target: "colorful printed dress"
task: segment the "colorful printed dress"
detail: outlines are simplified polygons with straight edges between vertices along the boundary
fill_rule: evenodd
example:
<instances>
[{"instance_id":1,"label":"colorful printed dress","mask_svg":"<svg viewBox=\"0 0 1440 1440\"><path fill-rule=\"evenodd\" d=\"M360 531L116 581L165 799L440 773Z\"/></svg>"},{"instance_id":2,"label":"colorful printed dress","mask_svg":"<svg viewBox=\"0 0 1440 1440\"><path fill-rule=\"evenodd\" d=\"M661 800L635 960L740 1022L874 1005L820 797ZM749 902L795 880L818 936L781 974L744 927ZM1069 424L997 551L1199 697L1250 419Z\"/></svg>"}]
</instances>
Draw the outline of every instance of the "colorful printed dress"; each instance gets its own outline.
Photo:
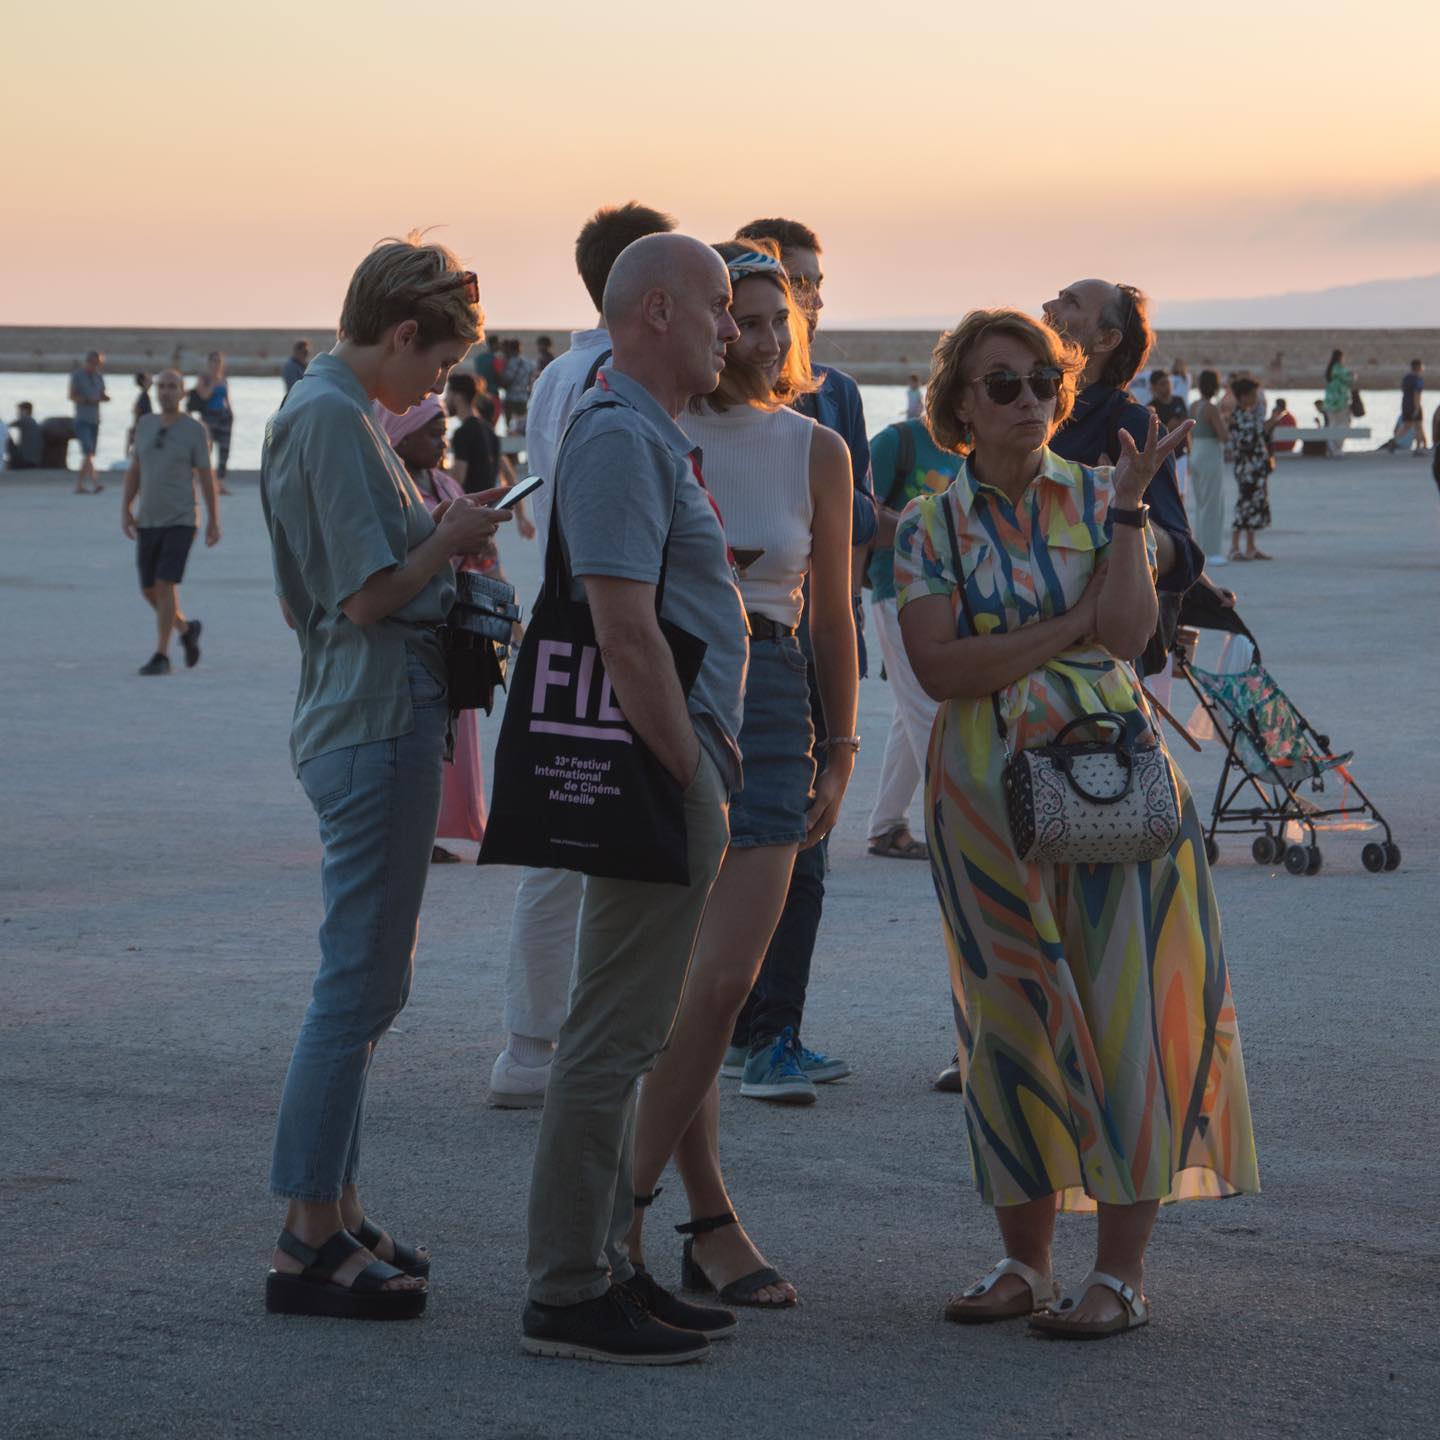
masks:
<instances>
[{"instance_id":1,"label":"colorful printed dress","mask_svg":"<svg viewBox=\"0 0 1440 1440\"><path fill-rule=\"evenodd\" d=\"M1063 866L1020 862L1012 843L1002 797L1003 752L989 697L945 702L932 732L926 781L927 837L947 934L973 1170L983 1200L998 1207L1058 1194L1065 1210L1145 1200L1227 1196L1259 1189L1244 1068L1201 826L1185 780L1175 771L1182 808L1182 831L1166 857L1144 864ZM1005 633L1060 614L1079 601L1106 545L1112 471L1066 462L1047 450L1040 474L1014 506L1000 491L974 481L968 460L944 495L919 498L906 509L894 547L899 607L933 595L949 600L961 635L970 633L959 600L943 506L951 507L971 610L981 634ZM1107 709L1144 725L1134 672L1097 646L1068 650L1000 694L1013 745L1047 744L1075 716Z\"/></svg>"}]
</instances>

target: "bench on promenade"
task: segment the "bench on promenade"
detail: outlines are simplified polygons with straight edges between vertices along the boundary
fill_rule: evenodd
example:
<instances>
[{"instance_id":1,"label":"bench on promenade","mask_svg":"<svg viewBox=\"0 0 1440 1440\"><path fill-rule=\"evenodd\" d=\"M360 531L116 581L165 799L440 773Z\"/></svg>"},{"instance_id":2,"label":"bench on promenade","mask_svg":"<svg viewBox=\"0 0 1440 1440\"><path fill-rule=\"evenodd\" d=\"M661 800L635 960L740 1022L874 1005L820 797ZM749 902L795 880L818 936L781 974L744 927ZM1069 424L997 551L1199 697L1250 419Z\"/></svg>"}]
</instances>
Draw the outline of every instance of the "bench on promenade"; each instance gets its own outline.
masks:
<instances>
[{"instance_id":1,"label":"bench on promenade","mask_svg":"<svg viewBox=\"0 0 1440 1440\"><path fill-rule=\"evenodd\" d=\"M1302 449L1291 452L1276 452L1312 455L1329 454L1328 442L1343 442L1347 440L1369 440L1373 434L1370 427L1326 426L1306 427L1292 426L1277 426L1270 435L1273 441L1299 441Z\"/></svg>"}]
</instances>

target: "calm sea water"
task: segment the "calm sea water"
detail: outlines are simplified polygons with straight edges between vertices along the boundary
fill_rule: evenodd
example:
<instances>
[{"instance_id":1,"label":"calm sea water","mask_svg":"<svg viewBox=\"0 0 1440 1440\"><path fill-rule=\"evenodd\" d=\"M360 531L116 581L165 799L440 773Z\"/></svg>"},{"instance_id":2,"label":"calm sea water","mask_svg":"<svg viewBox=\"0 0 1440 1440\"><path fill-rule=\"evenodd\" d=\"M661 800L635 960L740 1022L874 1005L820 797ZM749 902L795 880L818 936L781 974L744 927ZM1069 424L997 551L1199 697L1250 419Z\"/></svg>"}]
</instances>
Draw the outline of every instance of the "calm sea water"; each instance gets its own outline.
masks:
<instances>
[{"instance_id":1,"label":"calm sea water","mask_svg":"<svg viewBox=\"0 0 1440 1440\"><path fill-rule=\"evenodd\" d=\"M233 377L229 383L235 416L230 457L231 470L258 469L265 422L283 399L283 384L278 377ZM6 421L14 417L19 401L30 400L38 418L73 413L67 399L68 377L63 374L0 373L0 414ZM131 375L107 376L111 402L103 407L97 462L101 469L123 468L125 437L136 392ZM1400 390L1365 390L1367 416L1360 424L1371 426L1373 438L1356 446L1365 449L1389 437L1400 414ZM870 432L904 416L905 387L893 385L861 386ZM1320 390L1286 389L1289 406L1303 426L1310 422ZM71 446L72 465L78 465L78 447Z\"/></svg>"}]
</instances>

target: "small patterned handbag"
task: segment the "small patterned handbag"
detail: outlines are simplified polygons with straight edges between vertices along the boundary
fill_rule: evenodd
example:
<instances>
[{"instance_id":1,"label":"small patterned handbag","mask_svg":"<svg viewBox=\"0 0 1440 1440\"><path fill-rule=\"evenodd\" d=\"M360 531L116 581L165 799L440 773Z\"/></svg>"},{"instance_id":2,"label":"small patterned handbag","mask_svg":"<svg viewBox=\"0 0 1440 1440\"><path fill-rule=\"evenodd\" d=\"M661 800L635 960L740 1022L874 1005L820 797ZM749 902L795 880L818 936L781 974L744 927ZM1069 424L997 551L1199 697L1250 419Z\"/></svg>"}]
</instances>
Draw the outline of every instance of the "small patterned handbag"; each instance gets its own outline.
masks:
<instances>
[{"instance_id":1,"label":"small patterned handbag","mask_svg":"<svg viewBox=\"0 0 1440 1440\"><path fill-rule=\"evenodd\" d=\"M1006 755L1003 778L1006 807L1016 853L1021 860L1054 863L1134 863L1156 859L1171 847L1180 829L1178 798L1168 755L1158 743L1129 744L1125 718L1108 711L1078 717L1064 726L1051 744L1013 751L997 694L990 694L997 730ZM979 634L969 605L959 547L948 502L942 499L962 610L972 635ZM1066 743L1068 736L1086 726L1114 728L1114 739Z\"/></svg>"}]
</instances>

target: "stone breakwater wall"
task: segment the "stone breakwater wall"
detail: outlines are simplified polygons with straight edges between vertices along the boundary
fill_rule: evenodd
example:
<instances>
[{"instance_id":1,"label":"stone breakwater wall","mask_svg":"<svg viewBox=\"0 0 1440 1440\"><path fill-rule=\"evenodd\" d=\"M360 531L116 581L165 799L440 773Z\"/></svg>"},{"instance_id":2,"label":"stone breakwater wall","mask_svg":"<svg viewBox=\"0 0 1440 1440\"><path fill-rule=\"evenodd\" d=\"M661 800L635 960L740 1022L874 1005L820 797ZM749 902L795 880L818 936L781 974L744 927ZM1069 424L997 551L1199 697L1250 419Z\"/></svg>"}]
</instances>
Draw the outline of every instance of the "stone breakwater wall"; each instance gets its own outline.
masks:
<instances>
[{"instance_id":1,"label":"stone breakwater wall","mask_svg":"<svg viewBox=\"0 0 1440 1440\"><path fill-rule=\"evenodd\" d=\"M315 352L330 348L336 336L327 328L262 329L99 327L0 327L0 372L64 373L77 366L89 348L103 352L111 375L173 366L193 375L211 349L225 352L230 372L237 375L277 374L297 338L307 338ZM1332 348L1340 347L1364 384L1394 388L1413 357L1440 366L1440 329L1180 329L1159 331L1151 363L1164 365L1183 357L1193 376L1203 367L1225 372L1244 368L1271 384L1286 383L1309 388L1322 385L1324 368ZM925 379L938 330L821 329L815 345L816 359L845 368L864 384L903 384L912 372ZM536 336L549 333L558 354L569 344L567 331L495 327L493 333L519 338L532 356Z\"/></svg>"}]
</instances>

